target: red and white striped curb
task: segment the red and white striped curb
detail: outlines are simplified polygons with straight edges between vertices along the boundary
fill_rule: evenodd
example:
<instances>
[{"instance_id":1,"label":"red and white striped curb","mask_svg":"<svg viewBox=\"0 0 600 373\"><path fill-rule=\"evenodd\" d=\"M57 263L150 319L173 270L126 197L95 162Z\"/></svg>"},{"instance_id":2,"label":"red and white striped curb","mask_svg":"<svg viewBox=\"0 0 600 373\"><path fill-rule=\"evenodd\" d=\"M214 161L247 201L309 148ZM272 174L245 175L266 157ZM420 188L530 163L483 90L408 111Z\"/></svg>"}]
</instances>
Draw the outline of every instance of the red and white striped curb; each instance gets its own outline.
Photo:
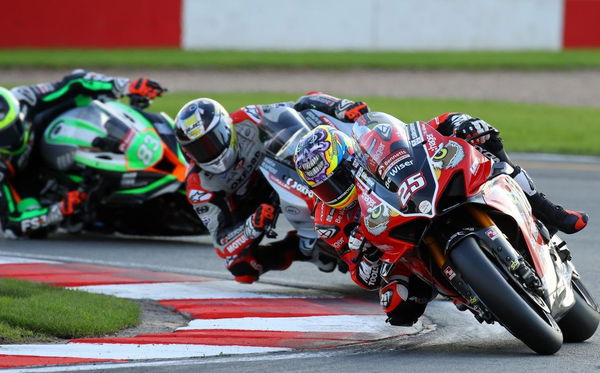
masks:
<instances>
[{"instance_id":1,"label":"red and white striped curb","mask_svg":"<svg viewBox=\"0 0 600 373\"><path fill-rule=\"evenodd\" d=\"M13 257L0 256L0 276L34 281L99 293L134 299L152 299L179 312L187 313L192 319L188 325L169 333L145 334L127 338L96 338L74 339L65 344L0 345L0 368L9 368L54 365L123 362L146 360L187 358L328 348L369 342L385 338L415 334L423 329L420 323L413 327L392 327L384 322L385 318L378 304L357 299L341 298L315 291L265 284L243 285L231 281L195 276L75 263L30 260Z\"/></svg>"}]
</instances>

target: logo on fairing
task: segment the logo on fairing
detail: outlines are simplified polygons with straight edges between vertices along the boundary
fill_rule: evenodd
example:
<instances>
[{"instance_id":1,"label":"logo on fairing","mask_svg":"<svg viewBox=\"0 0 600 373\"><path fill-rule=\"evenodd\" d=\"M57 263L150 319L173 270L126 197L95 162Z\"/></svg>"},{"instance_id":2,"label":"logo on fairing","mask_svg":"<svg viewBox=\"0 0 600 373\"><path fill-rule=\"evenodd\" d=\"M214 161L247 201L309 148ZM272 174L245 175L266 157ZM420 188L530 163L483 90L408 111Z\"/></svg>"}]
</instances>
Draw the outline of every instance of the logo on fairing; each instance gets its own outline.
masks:
<instances>
[{"instance_id":1,"label":"logo on fairing","mask_svg":"<svg viewBox=\"0 0 600 373\"><path fill-rule=\"evenodd\" d=\"M494 240L497 238L498 238L498 234L497 230L493 227L492 227L487 230L486 230L485 234L491 239Z\"/></svg>"},{"instance_id":2,"label":"logo on fairing","mask_svg":"<svg viewBox=\"0 0 600 373\"><path fill-rule=\"evenodd\" d=\"M316 225L315 228L316 233L323 239L330 239L334 237L339 231L339 228L335 226Z\"/></svg>"},{"instance_id":3,"label":"logo on fairing","mask_svg":"<svg viewBox=\"0 0 600 373\"><path fill-rule=\"evenodd\" d=\"M52 224L57 223L62 219L62 215L58 206L52 206L47 214L45 214L35 217L27 219L21 221L21 231L24 232L37 229L48 226Z\"/></svg>"},{"instance_id":4,"label":"logo on fairing","mask_svg":"<svg viewBox=\"0 0 600 373\"><path fill-rule=\"evenodd\" d=\"M423 136L421 132L420 127L418 122L414 122L409 124L409 126L410 144L414 147L419 145L424 142Z\"/></svg>"}]
</instances>

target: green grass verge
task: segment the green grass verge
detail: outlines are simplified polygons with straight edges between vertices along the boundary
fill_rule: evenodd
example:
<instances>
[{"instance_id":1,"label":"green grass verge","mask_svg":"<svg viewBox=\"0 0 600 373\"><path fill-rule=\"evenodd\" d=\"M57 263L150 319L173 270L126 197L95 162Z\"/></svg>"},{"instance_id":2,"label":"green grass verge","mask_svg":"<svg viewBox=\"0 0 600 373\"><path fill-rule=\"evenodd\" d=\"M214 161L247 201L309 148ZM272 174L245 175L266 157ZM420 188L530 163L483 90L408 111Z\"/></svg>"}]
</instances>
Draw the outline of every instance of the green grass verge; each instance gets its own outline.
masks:
<instances>
[{"instance_id":1,"label":"green grass verge","mask_svg":"<svg viewBox=\"0 0 600 373\"><path fill-rule=\"evenodd\" d=\"M600 50L574 50L554 52L544 51L512 52L478 51L472 52L287 52L261 51L184 51L176 49L82 50L5 49L0 51L0 67L7 68L43 67L60 68L73 68L77 67L94 68L121 67L136 68L217 68L221 69L236 68L308 68L331 69L368 68L395 69L449 69L472 70L507 69L563 69L600 68Z\"/></svg>"},{"instance_id":2,"label":"green grass verge","mask_svg":"<svg viewBox=\"0 0 600 373\"><path fill-rule=\"evenodd\" d=\"M124 299L49 286L31 282L8 279L0 279L0 343L17 343L34 340L44 340L54 338L73 338L102 335L115 332L124 328L134 326L139 323L140 309L136 303Z\"/></svg>"},{"instance_id":3,"label":"green grass verge","mask_svg":"<svg viewBox=\"0 0 600 373\"><path fill-rule=\"evenodd\" d=\"M600 115L600 108L574 107L483 101L424 99L404 99L373 97L353 97L368 102L372 110L388 112L407 122L417 120L427 120L442 113L454 111L465 112L484 119L500 130L505 141L506 150L514 152L536 152L593 155L600 156L600 125L598 119ZM211 97L222 103L230 112L248 104L263 104L296 99L301 95L265 93L241 93L213 94L205 92L201 93L172 93L158 99L152 104L151 110L164 111L174 117L181 106L191 99L199 97Z\"/></svg>"}]
</instances>

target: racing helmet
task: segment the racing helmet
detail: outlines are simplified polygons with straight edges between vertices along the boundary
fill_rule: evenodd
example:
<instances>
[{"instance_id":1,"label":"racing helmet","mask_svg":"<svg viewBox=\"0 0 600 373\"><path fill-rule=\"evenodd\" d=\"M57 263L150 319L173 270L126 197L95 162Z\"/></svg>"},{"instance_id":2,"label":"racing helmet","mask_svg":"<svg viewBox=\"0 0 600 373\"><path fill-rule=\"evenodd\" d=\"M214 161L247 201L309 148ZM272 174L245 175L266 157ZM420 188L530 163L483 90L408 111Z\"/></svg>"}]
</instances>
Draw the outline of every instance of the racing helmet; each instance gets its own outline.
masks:
<instances>
[{"instance_id":1,"label":"racing helmet","mask_svg":"<svg viewBox=\"0 0 600 373\"><path fill-rule=\"evenodd\" d=\"M354 154L357 150L353 139L336 129L326 125L320 125L313 129L300 139L295 151L294 164L299 175L320 200L329 206L337 209L341 209L349 206L358 198L352 170L350 166L350 155Z\"/></svg>"},{"instance_id":2,"label":"racing helmet","mask_svg":"<svg viewBox=\"0 0 600 373\"><path fill-rule=\"evenodd\" d=\"M224 173L232 167L237 159L238 148L235 130L228 112L217 101L207 98L199 98L186 103L177 114L175 121L176 128L175 133L177 140L188 157L205 171L216 174Z\"/></svg>"},{"instance_id":3,"label":"racing helmet","mask_svg":"<svg viewBox=\"0 0 600 373\"><path fill-rule=\"evenodd\" d=\"M0 87L0 153L13 154L23 150L27 140L27 131L20 115L20 106L19 102L12 92L7 89Z\"/></svg>"}]
</instances>

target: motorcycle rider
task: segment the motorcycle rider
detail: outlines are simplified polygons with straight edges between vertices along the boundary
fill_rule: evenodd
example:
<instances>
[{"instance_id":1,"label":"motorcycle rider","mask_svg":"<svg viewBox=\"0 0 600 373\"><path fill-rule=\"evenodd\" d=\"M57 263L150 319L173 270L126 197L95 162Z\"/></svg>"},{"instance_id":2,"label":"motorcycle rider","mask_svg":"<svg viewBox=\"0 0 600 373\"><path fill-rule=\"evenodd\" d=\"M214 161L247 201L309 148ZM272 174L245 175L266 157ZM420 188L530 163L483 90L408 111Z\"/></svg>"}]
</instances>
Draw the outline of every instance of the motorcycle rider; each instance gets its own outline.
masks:
<instances>
[{"instance_id":1,"label":"motorcycle rider","mask_svg":"<svg viewBox=\"0 0 600 373\"><path fill-rule=\"evenodd\" d=\"M100 98L114 99L129 95L141 106L147 105L151 100L161 95L164 90L158 83L143 77L132 81L126 78L112 77L82 70L75 70L58 81L28 86L18 86L10 90L0 87L0 224L4 237L11 238L23 236L42 236L49 230L54 228L67 216L77 213L78 207L86 197L85 193L75 190L68 192L60 203L44 205L39 201L40 193L43 186L38 178L37 169L40 162L37 158L36 142L52 119L70 108L87 104L91 99Z\"/></svg>"},{"instance_id":2,"label":"motorcycle rider","mask_svg":"<svg viewBox=\"0 0 600 373\"><path fill-rule=\"evenodd\" d=\"M335 116L341 120L351 122L367 110L365 103L343 100L316 92L311 92L295 102L286 102L269 105L255 105L247 106L229 115L225 109L216 101L206 98L195 99L185 104L176 116L176 138L191 162L186 179L188 199L201 220L210 232L218 255L225 260L227 268L239 283L253 283L263 273L270 270L283 270L289 267L294 260L311 260L300 252L298 236L292 231L282 240L265 245L258 245L269 232L277 213L271 196L274 192L258 168L265 154L262 142L259 138L259 128L264 114L281 106L302 110L312 108Z\"/></svg>"},{"instance_id":3,"label":"motorcycle rider","mask_svg":"<svg viewBox=\"0 0 600 373\"><path fill-rule=\"evenodd\" d=\"M352 159L361 159L360 151L354 139L326 126L318 126L300 140L297 147L294 160L297 171L318 198L315 210L315 229L321 238L335 248L339 254L348 264L352 279L363 288L374 289L380 288L380 301L388 317L387 321L393 325L412 325L423 313L427 304L435 295L434 290L407 269L401 263L397 264L387 283L383 283L379 273L381 252L366 240L358 222L361 212L356 200L357 196L352 173ZM499 159L509 162L497 133L490 125L479 119L463 114L450 113L434 118L428 123L444 134L465 138L481 145L489 144L481 150L490 152L494 150ZM551 204L541 193L536 192L532 182L524 171L515 166L516 171L512 175L519 184L526 182L524 189L530 188L530 197L542 199L544 203L535 205L532 201L533 213L554 224L559 228L572 233L585 227L588 215L568 211L563 214L548 214L544 208L550 206L551 211L564 210ZM364 116L369 124L390 123L397 119L382 113L371 113Z\"/></svg>"}]
</instances>

